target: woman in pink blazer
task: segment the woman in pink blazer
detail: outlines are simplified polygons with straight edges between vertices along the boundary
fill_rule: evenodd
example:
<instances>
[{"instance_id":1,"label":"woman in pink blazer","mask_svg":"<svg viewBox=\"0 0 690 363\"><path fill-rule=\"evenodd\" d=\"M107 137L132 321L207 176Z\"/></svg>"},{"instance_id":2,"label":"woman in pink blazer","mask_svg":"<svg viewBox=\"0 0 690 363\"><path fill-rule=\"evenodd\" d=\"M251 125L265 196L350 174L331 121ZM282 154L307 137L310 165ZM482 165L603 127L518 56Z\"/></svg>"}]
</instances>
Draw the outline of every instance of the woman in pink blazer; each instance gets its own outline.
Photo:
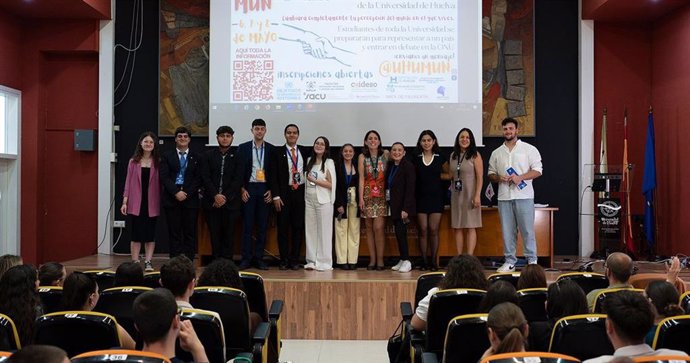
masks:
<instances>
[{"instance_id":1,"label":"woman in pink blazer","mask_svg":"<svg viewBox=\"0 0 690 363\"><path fill-rule=\"evenodd\" d=\"M160 206L160 186L158 166L159 162L159 154L156 137L152 132L145 132L140 137L132 157L129 161L123 196L123 203L120 210L123 215L130 215L131 237L130 247L132 260L138 262L142 242L145 242L145 271L154 271L151 262L155 246L154 242L156 218L159 214Z\"/></svg>"}]
</instances>

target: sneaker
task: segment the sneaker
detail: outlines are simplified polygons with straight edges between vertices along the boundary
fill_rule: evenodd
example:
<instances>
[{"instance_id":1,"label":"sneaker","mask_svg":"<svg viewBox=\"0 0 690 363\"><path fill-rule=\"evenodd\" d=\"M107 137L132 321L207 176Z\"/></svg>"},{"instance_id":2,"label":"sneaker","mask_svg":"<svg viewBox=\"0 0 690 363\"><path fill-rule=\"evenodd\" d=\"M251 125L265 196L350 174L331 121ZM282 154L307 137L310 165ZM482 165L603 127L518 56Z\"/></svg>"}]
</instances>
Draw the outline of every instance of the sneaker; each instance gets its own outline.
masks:
<instances>
[{"instance_id":1,"label":"sneaker","mask_svg":"<svg viewBox=\"0 0 690 363\"><path fill-rule=\"evenodd\" d=\"M397 271L400 269L403 263L403 260L399 260L397 264L391 268L392 270Z\"/></svg>"},{"instance_id":2,"label":"sneaker","mask_svg":"<svg viewBox=\"0 0 690 363\"><path fill-rule=\"evenodd\" d=\"M539 263L536 261L538 260L532 260L534 261L529 261L528 264L530 265Z\"/></svg>"},{"instance_id":3,"label":"sneaker","mask_svg":"<svg viewBox=\"0 0 690 363\"><path fill-rule=\"evenodd\" d=\"M304 266L305 271L306 270L310 270L308 271L314 270L316 266L315 265L314 263L310 262L308 263Z\"/></svg>"},{"instance_id":4,"label":"sneaker","mask_svg":"<svg viewBox=\"0 0 690 363\"><path fill-rule=\"evenodd\" d=\"M507 263L504 263L502 266L497 269L497 272L501 273L502 272L511 272L515 271L515 266Z\"/></svg>"},{"instance_id":5,"label":"sneaker","mask_svg":"<svg viewBox=\"0 0 690 363\"><path fill-rule=\"evenodd\" d=\"M146 260L144 263L145 267L144 271L146 272L150 272L154 271L154 269L150 260Z\"/></svg>"},{"instance_id":6,"label":"sneaker","mask_svg":"<svg viewBox=\"0 0 690 363\"><path fill-rule=\"evenodd\" d=\"M410 261L408 260L404 260L406 261L402 261L401 265L398 270L398 272L402 273L406 273L411 271L412 270L412 266Z\"/></svg>"}]
</instances>

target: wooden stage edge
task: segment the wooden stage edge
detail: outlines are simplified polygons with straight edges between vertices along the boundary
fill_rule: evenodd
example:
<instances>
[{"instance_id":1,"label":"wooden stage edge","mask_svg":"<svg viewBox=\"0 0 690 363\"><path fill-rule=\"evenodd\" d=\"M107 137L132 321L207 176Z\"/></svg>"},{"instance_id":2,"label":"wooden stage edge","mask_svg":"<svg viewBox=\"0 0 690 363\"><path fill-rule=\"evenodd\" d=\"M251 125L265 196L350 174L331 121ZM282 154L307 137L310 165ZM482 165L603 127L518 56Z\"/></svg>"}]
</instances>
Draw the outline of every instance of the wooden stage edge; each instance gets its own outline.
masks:
<instances>
[{"instance_id":1,"label":"wooden stage edge","mask_svg":"<svg viewBox=\"0 0 690 363\"><path fill-rule=\"evenodd\" d=\"M281 271L274 267L267 271L248 269L263 276L269 302L275 299L284 300L282 320L282 336L286 339L335 340L383 340L388 339L401 319L399 305L401 301L413 301L417 277L424 272L415 270L408 273L399 273L391 270L381 271L371 271L361 268L356 271L337 270L324 272L297 270L299 271ZM68 271L95 269L115 269L119 264L128 260L129 256L95 255L64 262ZM550 282L556 280L559 275L578 267L582 263L573 263L573 257L568 262L562 257L556 259L555 267L560 270L547 270L547 278ZM664 265L638 262L639 272L664 272ZM155 256L153 262L156 269L167 260L167 256ZM603 272L603 262L598 262L593 265L595 272ZM686 281L690 281L690 273L685 270L680 275ZM488 269L484 271L487 276L496 271ZM198 267L197 273L202 272L202 267Z\"/></svg>"}]
</instances>

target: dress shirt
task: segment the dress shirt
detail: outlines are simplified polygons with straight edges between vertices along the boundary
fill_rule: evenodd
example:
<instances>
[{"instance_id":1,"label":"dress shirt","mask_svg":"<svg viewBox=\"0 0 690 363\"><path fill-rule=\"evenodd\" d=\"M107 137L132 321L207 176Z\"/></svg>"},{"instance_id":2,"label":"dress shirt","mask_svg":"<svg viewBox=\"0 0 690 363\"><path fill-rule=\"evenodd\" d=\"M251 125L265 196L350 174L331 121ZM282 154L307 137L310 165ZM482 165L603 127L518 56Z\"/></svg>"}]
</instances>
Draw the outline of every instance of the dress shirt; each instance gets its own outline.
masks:
<instances>
[{"instance_id":1,"label":"dress shirt","mask_svg":"<svg viewBox=\"0 0 690 363\"><path fill-rule=\"evenodd\" d=\"M488 174L496 174L500 176L508 176L507 169L511 167L515 170L518 175L523 175L532 170L536 171L542 174L543 170L541 157L537 148L529 144L518 139L512 151L504 144L492 152L489 163ZM534 199L534 190L532 184L532 180L525 180L526 185L523 189L519 189L514 183L508 183L500 182L498 192L498 200L530 199Z\"/></svg>"}]
</instances>

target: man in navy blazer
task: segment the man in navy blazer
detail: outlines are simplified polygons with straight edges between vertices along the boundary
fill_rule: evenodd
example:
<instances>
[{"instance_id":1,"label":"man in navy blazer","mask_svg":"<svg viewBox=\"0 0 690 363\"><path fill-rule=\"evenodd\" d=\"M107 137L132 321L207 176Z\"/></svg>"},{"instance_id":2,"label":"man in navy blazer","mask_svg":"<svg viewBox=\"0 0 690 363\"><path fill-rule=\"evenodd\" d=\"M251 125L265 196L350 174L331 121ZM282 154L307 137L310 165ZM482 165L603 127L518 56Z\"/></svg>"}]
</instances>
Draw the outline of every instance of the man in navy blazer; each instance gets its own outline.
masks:
<instances>
[{"instance_id":1,"label":"man in navy blazer","mask_svg":"<svg viewBox=\"0 0 690 363\"><path fill-rule=\"evenodd\" d=\"M251 267L252 263L261 270L267 270L268 266L263 260L263 256L266 240L267 221L272 197L270 181L272 177L273 170L274 146L264 140L266 129L266 122L261 119L255 119L252 123L252 129L253 139L239 145L238 150L239 157L245 167L241 195L243 203L243 215L242 258L239 268L243 270ZM252 249L252 233L256 225L256 245Z\"/></svg>"},{"instance_id":2,"label":"man in navy blazer","mask_svg":"<svg viewBox=\"0 0 690 363\"><path fill-rule=\"evenodd\" d=\"M189 149L191 131L182 125L175 130L175 139L176 149L167 151L163 154L160 161L161 199L161 205L164 209L169 234L170 248L169 255L173 257L183 254L193 261L195 256L196 248L196 235L197 215L199 204L199 189L201 185L200 172L200 162L199 155Z\"/></svg>"}]
</instances>

